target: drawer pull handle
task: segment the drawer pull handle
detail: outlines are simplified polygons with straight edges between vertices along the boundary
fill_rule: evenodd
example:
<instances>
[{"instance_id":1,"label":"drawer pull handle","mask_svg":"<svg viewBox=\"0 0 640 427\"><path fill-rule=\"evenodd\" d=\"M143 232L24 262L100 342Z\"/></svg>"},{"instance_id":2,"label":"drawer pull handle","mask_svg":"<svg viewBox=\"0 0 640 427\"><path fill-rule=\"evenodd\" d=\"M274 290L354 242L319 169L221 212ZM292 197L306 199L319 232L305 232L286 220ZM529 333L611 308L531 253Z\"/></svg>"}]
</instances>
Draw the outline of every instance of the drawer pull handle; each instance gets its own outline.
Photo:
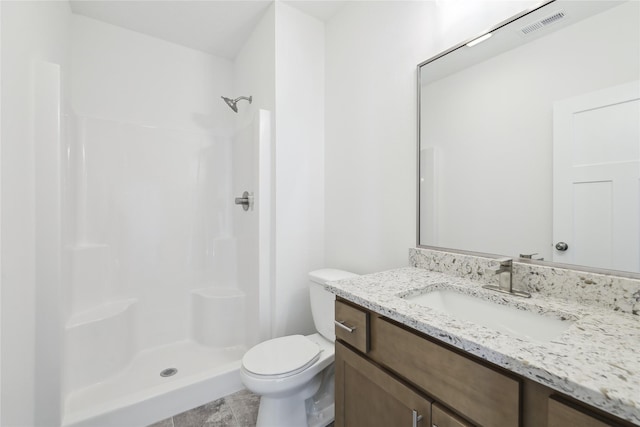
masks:
<instances>
[{"instance_id":1,"label":"drawer pull handle","mask_svg":"<svg viewBox=\"0 0 640 427\"><path fill-rule=\"evenodd\" d=\"M412 427L418 427L418 423L423 419L423 416L418 414L418 413L416 410L412 410Z\"/></svg>"},{"instance_id":2,"label":"drawer pull handle","mask_svg":"<svg viewBox=\"0 0 640 427\"><path fill-rule=\"evenodd\" d=\"M350 333L352 333L357 329L354 327L345 326L344 321L339 321L335 320L334 322L336 326L337 326L345 330Z\"/></svg>"}]
</instances>

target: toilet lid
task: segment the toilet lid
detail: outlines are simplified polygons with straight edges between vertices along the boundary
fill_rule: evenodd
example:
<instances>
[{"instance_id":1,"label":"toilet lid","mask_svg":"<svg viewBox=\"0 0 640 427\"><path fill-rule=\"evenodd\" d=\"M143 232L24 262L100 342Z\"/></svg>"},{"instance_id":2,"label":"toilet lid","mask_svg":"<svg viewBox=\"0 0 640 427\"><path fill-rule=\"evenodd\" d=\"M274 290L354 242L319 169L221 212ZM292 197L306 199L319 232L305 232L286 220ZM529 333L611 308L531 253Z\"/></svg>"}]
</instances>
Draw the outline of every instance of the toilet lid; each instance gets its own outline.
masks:
<instances>
[{"instance_id":1,"label":"toilet lid","mask_svg":"<svg viewBox=\"0 0 640 427\"><path fill-rule=\"evenodd\" d=\"M243 367L248 371L257 375L272 376L293 375L304 370L318 360L320 353L320 349L318 345L305 337L301 335L292 335L278 338L266 341L257 345L248 351L244 356L242 360Z\"/></svg>"}]
</instances>

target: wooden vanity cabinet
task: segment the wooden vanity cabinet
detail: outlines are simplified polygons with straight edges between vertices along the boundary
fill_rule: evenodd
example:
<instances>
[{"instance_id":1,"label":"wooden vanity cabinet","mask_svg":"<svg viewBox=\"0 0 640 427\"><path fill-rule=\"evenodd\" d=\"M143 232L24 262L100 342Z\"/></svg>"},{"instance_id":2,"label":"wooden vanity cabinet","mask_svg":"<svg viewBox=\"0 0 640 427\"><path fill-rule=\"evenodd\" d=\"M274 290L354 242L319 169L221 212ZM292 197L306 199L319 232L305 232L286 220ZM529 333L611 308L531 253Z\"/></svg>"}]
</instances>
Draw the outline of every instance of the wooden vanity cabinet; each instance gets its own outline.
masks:
<instances>
[{"instance_id":1,"label":"wooden vanity cabinet","mask_svg":"<svg viewBox=\"0 0 640 427\"><path fill-rule=\"evenodd\" d=\"M548 401L548 420L547 427L564 427L569 426L592 427L620 427L620 425L612 421L593 413L591 413L583 408L573 405L568 402L563 402L559 397L551 396Z\"/></svg>"},{"instance_id":2,"label":"wooden vanity cabinet","mask_svg":"<svg viewBox=\"0 0 640 427\"><path fill-rule=\"evenodd\" d=\"M472 425L468 423L459 417L454 414L450 412L440 405L436 403L432 403L432 418L431 423L432 427L472 427Z\"/></svg>"},{"instance_id":3,"label":"wooden vanity cabinet","mask_svg":"<svg viewBox=\"0 0 640 427\"><path fill-rule=\"evenodd\" d=\"M352 333L336 325L336 427L477 427L634 427L631 423L612 416L554 391L540 384L521 377L424 335L375 313L344 300L336 300L336 321L342 321L346 327L356 326Z\"/></svg>"},{"instance_id":4,"label":"wooden vanity cabinet","mask_svg":"<svg viewBox=\"0 0 640 427\"><path fill-rule=\"evenodd\" d=\"M335 394L336 404L335 427L432 427L432 395L456 396L455 400L460 402L463 408L471 408L472 413L490 400L482 396L488 392L480 382L465 377L472 376L474 368L484 370L482 366L467 365L469 361L390 323L374 313L343 301L336 301L336 334L337 338L335 362L336 388ZM436 405L437 419L443 425L437 427L472 427L472 424L451 412L442 405ZM451 387L445 383L446 369L460 369L461 380ZM478 414L501 413L505 411L481 408ZM429 388L421 385L425 383L432 384L438 393L428 393ZM518 405L514 409L516 423L512 427L517 427ZM432 361L425 364L414 364L415 360ZM422 346L423 340L428 346ZM470 382L473 386L467 387ZM355 319L357 324L351 322Z\"/></svg>"},{"instance_id":5,"label":"wooden vanity cabinet","mask_svg":"<svg viewBox=\"0 0 640 427\"><path fill-rule=\"evenodd\" d=\"M397 426L429 426L431 406L431 401L413 389L371 362L337 341L335 365L337 379L336 384L336 426L390 427Z\"/></svg>"},{"instance_id":6,"label":"wooden vanity cabinet","mask_svg":"<svg viewBox=\"0 0 640 427\"><path fill-rule=\"evenodd\" d=\"M335 330L336 338L345 342L359 351L363 353L368 353L370 346L370 312L339 301L335 302L335 312L336 326Z\"/></svg>"},{"instance_id":7,"label":"wooden vanity cabinet","mask_svg":"<svg viewBox=\"0 0 640 427\"><path fill-rule=\"evenodd\" d=\"M368 356L412 383L436 400L446 405L478 425L508 427L519 427L520 380L478 363L471 359L422 337L380 316L371 316L371 349Z\"/></svg>"}]
</instances>

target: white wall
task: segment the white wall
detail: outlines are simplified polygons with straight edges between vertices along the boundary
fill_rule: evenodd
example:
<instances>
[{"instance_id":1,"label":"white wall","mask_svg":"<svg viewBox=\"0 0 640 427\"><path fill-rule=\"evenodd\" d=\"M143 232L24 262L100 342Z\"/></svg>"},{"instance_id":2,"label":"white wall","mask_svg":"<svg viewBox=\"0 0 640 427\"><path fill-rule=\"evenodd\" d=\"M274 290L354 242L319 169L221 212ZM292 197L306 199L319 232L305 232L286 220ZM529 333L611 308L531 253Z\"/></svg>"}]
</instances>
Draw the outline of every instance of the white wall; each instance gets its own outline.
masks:
<instances>
[{"instance_id":1,"label":"white wall","mask_svg":"<svg viewBox=\"0 0 640 427\"><path fill-rule=\"evenodd\" d=\"M273 229L274 233L272 289L272 336L279 336L294 333L310 333L313 329L308 298L308 272L324 266L324 165L324 26L322 22L280 2L276 2L266 13L236 59L234 70L234 96L253 95L253 105L242 104L243 108L253 111L262 108L275 112L275 142L273 154L275 207L273 213Z\"/></svg>"},{"instance_id":2,"label":"white wall","mask_svg":"<svg viewBox=\"0 0 640 427\"><path fill-rule=\"evenodd\" d=\"M444 247L516 256L520 253L538 253L549 261L552 257L553 105L555 101L621 84L638 78L640 74L638 67L640 53L637 49L638 34L629 34L625 29L638 28L639 2L629 2L509 51L426 86L423 90L423 141L435 147L440 155L438 201L438 242L422 242ZM513 94L522 102L514 106ZM459 117L466 117L461 127ZM497 117L501 122L495 127Z\"/></svg>"},{"instance_id":3,"label":"white wall","mask_svg":"<svg viewBox=\"0 0 640 427\"><path fill-rule=\"evenodd\" d=\"M73 89L72 98L74 110L79 114L181 130L230 130L228 108L219 97L231 89L232 64L228 60L132 31L79 15L73 15Z\"/></svg>"},{"instance_id":4,"label":"white wall","mask_svg":"<svg viewBox=\"0 0 640 427\"><path fill-rule=\"evenodd\" d=\"M275 71L275 5L271 5L266 12L238 54L234 62L233 73L233 93L229 95L235 97L242 95L246 96L253 95L252 105L242 101L243 108L253 113L259 109L275 110Z\"/></svg>"},{"instance_id":5,"label":"white wall","mask_svg":"<svg viewBox=\"0 0 640 427\"><path fill-rule=\"evenodd\" d=\"M275 11L276 33L275 43L276 63L276 146L275 150L276 250L275 280L276 286L274 310L275 314L274 331L275 336L314 330L310 315L308 283L308 272L325 266L324 253L324 102L324 26L322 22L283 3L277 1Z\"/></svg>"},{"instance_id":6,"label":"white wall","mask_svg":"<svg viewBox=\"0 0 640 427\"><path fill-rule=\"evenodd\" d=\"M252 319L259 319L259 328L252 328L248 342L267 340L272 336L275 260L275 217L273 196L275 187L273 165L274 149L272 143L275 137L272 117L275 110L275 5L271 4L234 60L233 90L230 96L252 96L252 104L241 101L235 127L240 129L260 123L258 146L253 146L253 164L249 165L256 178L253 184L241 189L236 186L237 196L243 191L255 192L255 209L247 213L236 207L234 224L237 236L245 236L246 249L256 256L244 256L239 258L239 282L250 281L259 286L260 300L247 310L247 321L254 324ZM233 158L242 167L234 168L234 173L246 171L245 167L250 160L244 153L242 158ZM248 219L257 215L259 219L247 228ZM247 182L247 176L241 176L239 180L234 180L234 186L240 181ZM259 121L269 119L268 125ZM253 274L257 268L257 275Z\"/></svg>"},{"instance_id":7,"label":"white wall","mask_svg":"<svg viewBox=\"0 0 640 427\"><path fill-rule=\"evenodd\" d=\"M39 69L44 65L53 73L44 72L58 89L62 86L61 96L63 104L50 104L66 111L68 67L68 30L70 11L67 2L2 2L2 109L2 150L1 154L2 210L1 241L2 287L1 333L2 343L1 425L7 426L56 425L60 420L59 369L61 343L55 341L45 348L39 347L43 342L36 342L36 335L46 330L50 333L60 333L60 313L47 307L44 313L36 311L45 296L55 296L59 291L60 277L43 277L51 271L37 271L36 266L40 266L41 246L43 236L60 238L60 228L50 231L51 220L59 219L59 212L52 212L45 224L35 222L42 217L35 199L36 185L46 176L55 180L38 188L61 197L60 176L47 175L59 171L61 159L51 158L48 171L34 170L37 151L35 140L42 129L37 127L35 103L41 95L40 88L35 87ZM60 268L59 263L47 267Z\"/></svg>"},{"instance_id":8,"label":"white wall","mask_svg":"<svg viewBox=\"0 0 640 427\"><path fill-rule=\"evenodd\" d=\"M325 173L326 197L326 264L360 273L379 271L408 264L407 248L416 246L416 65L445 49L474 36L494 24L530 6L536 2L451 0L431 2L390 1L386 2L350 2L326 24L326 111Z\"/></svg>"}]
</instances>

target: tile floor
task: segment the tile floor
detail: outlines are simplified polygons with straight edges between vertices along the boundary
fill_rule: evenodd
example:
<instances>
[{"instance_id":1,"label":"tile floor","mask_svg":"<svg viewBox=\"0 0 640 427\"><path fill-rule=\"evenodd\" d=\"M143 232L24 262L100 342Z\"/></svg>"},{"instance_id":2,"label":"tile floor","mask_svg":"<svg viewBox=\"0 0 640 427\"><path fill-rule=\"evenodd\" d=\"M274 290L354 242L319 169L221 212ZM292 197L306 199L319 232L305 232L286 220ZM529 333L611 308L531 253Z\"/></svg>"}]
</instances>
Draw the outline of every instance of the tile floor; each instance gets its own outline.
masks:
<instances>
[{"instance_id":1,"label":"tile floor","mask_svg":"<svg viewBox=\"0 0 640 427\"><path fill-rule=\"evenodd\" d=\"M255 427L259 404L260 397L246 390L243 390L174 416L151 425L150 427Z\"/></svg>"},{"instance_id":2,"label":"tile floor","mask_svg":"<svg viewBox=\"0 0 640 427\"><path fill-rule=\"evenodd\" d=\"M153 424L147 427L255 427L258 411L260 397L247 390L243 390L204 405L182 413ZM331 423L328 427L333 427L335 423Z\"/></svg>"}]
</instances>

